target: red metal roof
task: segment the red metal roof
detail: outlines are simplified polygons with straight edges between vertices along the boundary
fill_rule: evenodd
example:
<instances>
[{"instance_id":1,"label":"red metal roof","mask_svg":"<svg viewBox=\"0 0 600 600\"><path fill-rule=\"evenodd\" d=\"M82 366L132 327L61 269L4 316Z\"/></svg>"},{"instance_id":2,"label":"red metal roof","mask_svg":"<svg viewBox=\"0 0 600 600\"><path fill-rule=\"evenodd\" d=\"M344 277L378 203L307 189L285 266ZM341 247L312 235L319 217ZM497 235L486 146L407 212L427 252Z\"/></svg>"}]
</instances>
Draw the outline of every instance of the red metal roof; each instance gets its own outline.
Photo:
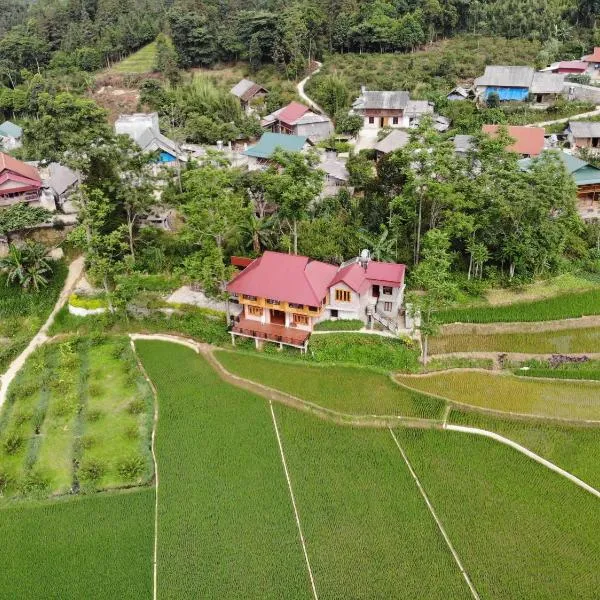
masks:
<instances>
[{"instance_id":1,"label":"red metal roof","mask_svg":"<svg viewBox=\"0 0 600 600\"><path fill-rule=\"evenodd\" d=\"M564 70L575 71L583 71L587 70L588 66L587 62L574 60L572 61L563 61L559 62L558 67L559 72L564 69Z\"/></svg>"},{"instance_id":2,"label":"red metal roof","mask_svg":"<svg viewBox=\"0 0 600 600\"><path fill-rule=\"evenodd\" d=\"M278 119L285 124L292 125L307 112L309 111L309 108L298 102L294 101L289 104L281 109L277 116Z\"/></svg>"},{"instance_id":3,"label":"red metal roof","mask_svg":"<svg viewBox=\"0 0 600 600\"><path fill-rule=\"evenodd\" d=\"M41 186L41 178L37 169L34 167L16 159L9 155L0 152L0 173L6 170L39 183Z\"/></svg>"},{"instance_id":4,"label":"red metal roof","mask_svg":"<svg viewBox=\"0 0 600 600\"><path fill-rule=\"evenodd\" d=\"M404 284L405 265L401 264L369 261L365 270L359 263L354 263L339 270L331 282L330 286L342 282L356 292L361 293L370 285L383 285L393 287L400 287Z\"/></svg>"},{"instance_id":5,"label":"red metal roof","mask_svg":"<svg viewBox=\"0 0 600 600\"><path fill-rule=\"evenodd\" d=\"M255 260L232 280L226 287L229 292L273 299L281 301L313 306L319 306L326 295L329 283L337 271L337 267L317 261L310 260L308 257L268 251L259 258Z\"/></svg>"},{"instance_id":6,"label":"red metal roof","mask_svg":"<svg viewBox=\"0 0 600 600\"><path fill-rule=\"evenodd\" d=\"M582 57L582 61L589 62L599 62L600 64L600 47L595 47L593 53L589 55Z\"/></svg>"},{"instance_id":7,"label":"red metal roof","mask_svg":"<svg viewBox=\"0 0 600 600\"><path fill-rule=\"evenodd\" d=\"M244 268L248 266L252 263L254 259L246 257L232 256L230 260L232 265L238 267L242 267Z\"/></svg>"},{"instance_id":8,"label":"red metal roof","mask_svg":"<svg viewBox=\"0 0 600 600\"><path fill-rule=\"evenodd\" d=\"M507 150L521 154L531 156L536 156L540 154L544 148L544 135L545 131L542 127L508 126L508 134L511 138L515 139L515 143L507 147ZM499 125L488 125L482 127L483 132L493 137L498 133Z\"/></svg>"}]
</instances>

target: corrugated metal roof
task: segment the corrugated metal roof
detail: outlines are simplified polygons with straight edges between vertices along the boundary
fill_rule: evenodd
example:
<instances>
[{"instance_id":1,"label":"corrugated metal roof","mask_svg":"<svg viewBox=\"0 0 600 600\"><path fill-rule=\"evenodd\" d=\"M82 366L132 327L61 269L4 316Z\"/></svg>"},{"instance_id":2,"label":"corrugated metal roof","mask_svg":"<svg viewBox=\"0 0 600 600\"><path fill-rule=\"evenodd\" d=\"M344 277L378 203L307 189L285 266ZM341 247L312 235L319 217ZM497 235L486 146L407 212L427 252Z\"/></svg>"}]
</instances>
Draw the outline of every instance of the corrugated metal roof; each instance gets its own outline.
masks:
<instances>
[{"instance_id":1,"label":"corrugated metal roof","mask_svg":"<svg viewBox=\"0 0 600 600\"><path fill-rule=\"evenodd\" d=\"M425 100L409 100L406 105L405 114L409 116L420 116L426 114L433 114L434 111L433 104L432 104Z\"/></svg>"},{"instance_id":2,"label":"corrugated metal roof","mask_svg":"<svg viewBox=\"0 0 600 600\"><path fill-rule=\"evenodd\" d=\"M0 152L0 173L6 170L39 183L41 187L41 178L37 168L18 160L11 156L4 153Z\"/></svg>"},{"instance_id":3,"label":"corrugated metal roof","mask_svg":"<svg viewBox=\"0 0 600 600\"><path fill-rule=\"evenodd\" d=\"M325 297L329 284L337 269L334 265L312 260L307 257L276 252L266 251L261 257L255 260L231 281L226 287L229 292L242 294L311 306L319 306Z\"/></svg>"},{"instance_id":4,"label":"corrugated metal roof","mask_svg":"<svg viewBox=\"0 0 600 600\"><path fill-rule=\"evenodd\" d=\"M600 62L600 47L595 47L593 53L589 55L582 57L581 61L592 62Z\"/></svg>"},{"instance_id":5,"label":"corrugated metal roof","mask_svg":"<svg viewBox=\"0 0 600 600\"><path fill-rule=\"evenodd\" d=\"M405 109L410 99L408 91L370 91L364 90L358 98L353 102L353 107L357 109Z\"/></svg>"},{"instance_id":6,"label":"corrugated metal roof","mask_svg":"<svg viewBox=\"0 0 600 600\"><path fill-rule=\"evenodd\" d=\"M374 146L375 150L387 154L404 147L408 144L410 137L409 133L398 129L391 132Z\"/></svg>"},{"instance_id":7,"label":"corrugated metal roof","mask_svg":"<svg viewBox=\"0 0 600 600\"><path fill-rule=\"evenodd\" d=\"M588 64L584 61L579 61L576 60L572 61L562 61L557 64L557 69L567 69L584 71L588 69Z\"/></svg>"},{"instance_id":8,"label":"corrugated metal roof","mask_svg":"<svg viewBox=\"0 0 600 600\"><path fill-rule=\"evenodd\" d=\"M9 121L4 121L0 126L0 136L10 137L17 138L15 139L21 138L23 133L23 129L19 126Z\"/></svg>"},{"instance_id":9,"label":"corrugated metal roof","mask_svg":"<svg viewBox=\"0 0 600 600\"><path fill-rule=\"evenodd\" d=\"M557 154L564 164L568 172L572 175L575 182L578 186L594 184L600 183L600 170L592 165L572 155L562 152L558 152ZM527 158L517 161L522 170L529 170L533 159Z\"/></svg>"},{"instance_id":10,"label":"corrugated metal roof","mask_svg":"<svg viewBox=\"0 0 600 600\"><path fill-rule=\"evenodd\" d=\"M230 93L240 98L251 88L256 84L251 80L247 79L243 79L237 83L230 91Z\"/></svg>"},{"instance_id":11,"label":"corrugated metal roof","mask_svg":"<svg viewBox=\"0 0 600 600\"><path fill-rule=\"evenodd\" d=\"M534 71L533 67L523 66L511 66L489 65L485 67L484 75L475 80L475 86L480 86L529 88L533 79Z\"/></svg>"},{"instance_id":12,"label":"corrugated metal roof","mask_svg":"<svg viewBox=\"0 0 600 600\"><path fill-rule=\"evenodd\" d=\"M600 137L600 122L586 121L569 121L569 128L571 132L575 138L595 138Z\"/></svg>"},{"instance_id":13,"label":"corrugated metal roof","mask_svg":"<svg viewBox=\"0 0 600 600\"><path fill-rule=\"evenodd\" d=\"M531 85L531 93L538 94L557 94L562 93L565 85L565 74L542 72L536 72L533 77Z\"/></svg>"},{"instance_id":14,"label":"corrugated metal roof","mask_svg":"<svg viewBox=\"0 0 600 600\"><path fill-rule=\"evenodd\" d=\"M520 154L532 156L536 156L540 154L544 148L545 138L544 139L545 130L541 127L507 126L508 135L516 141L506 148L508 150ZM483 125L482 131L490 136L495 137L499 129L500 125Z\"/></svg>"},{"instance_id":15,"label":"corrugated metal roof","mask_svg":"<svg viewBox=\"0 0 600 600\"><path fill-rule=\"evenodd\" d=\"M308 107L298 102L294 101L289 104L276 113L277 115L277 119L285 124L289 125L293 125L304 115L309 111Z\"/></svg>"},{"instance_id":16,"label":"corrugated metal roof","mask_svg":"<svg viewBox=\"0 0 600 600\"><path fill-rule=\"evenodd\" d=\"M264 133L257 144L247 149L243 154L258 158L270 158L276 149L280 148L285 151L301 151L307 142L307 137L275 133Z\"/></svg>"}]
</instances>

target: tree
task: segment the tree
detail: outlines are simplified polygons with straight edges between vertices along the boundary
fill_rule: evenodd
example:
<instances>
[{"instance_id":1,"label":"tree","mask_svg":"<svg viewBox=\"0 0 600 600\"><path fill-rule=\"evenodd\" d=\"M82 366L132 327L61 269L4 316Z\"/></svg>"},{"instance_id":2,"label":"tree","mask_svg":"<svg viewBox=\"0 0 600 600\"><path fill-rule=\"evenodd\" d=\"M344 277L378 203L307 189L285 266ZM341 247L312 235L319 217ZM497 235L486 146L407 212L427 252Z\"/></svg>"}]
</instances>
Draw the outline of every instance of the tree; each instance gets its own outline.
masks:
<instances>
[{"instance_id":1,"label":"tree","mask_svg":"<svg viewBox=\"0 0 600 600\"><path fill-rule=\"evenodd\" d=\"M6 285L14 284L18 284L26 291L34 290L36 293L49 282L48 275L52 272L47 255L47 250L44 245L36 242L28 241L20 247L10 243L8 255L0 260L0 270L5 269L7 273L6 281Z\"/></svg>"},{"instance_id":2,"label":"tree","mask_svg":"<svg viewBox=\"0 0 600 600\"><path fill-rule=\"evenodd\" d=\"M428 343L429 337L437 333L439 326L435 313L455 299L457 292L457 285L452 280L450 270L451 265L450 244L447 234L437 229L431 229L425 235L423 241L423 259L413 272L412 279L414 284L420 291L411 293L409 297L413 313L420 322L418 326L422 341L422 360L425 365L428 359Z\"/></svg>"},{"instance_id":3,"label":"tree","mask_svg":"<svg viewBox=\"0 0 600 600\"><path fill-rule=\"evenodd\" d=\"M177 53L171 41L165 34L161 33L156 37L156 53L154 69L165 76L171 85L175 86L181 79L177 64L178 58Z\"/></svg>"},{"instance_id":4,"label":"tree","mask_svg":"<svg viewBox=\"0 0 600 600\"><path fill-rule=\"evenodd\" d=\"M307 216L308 207L319 197L323 187L323 172L315 167L318 162L318 158L312 154L307 155L295 152L276 151L272 157L273 162L278 166L271 169L268 187L268 198L277 205L279 218L287 220L290 225L290 233L292 237L294 254L298 254L298 222Z\"/></svg>"},{"instance_id":5,"label":"tree","mask_svg":"<svg viewBox=\"0 0 600 600\"><path fill-rule=\"evenodd\" d=\"M355 137L359 132L363 125L363 117L356 114L349 114L346 110L342 110L335 114L335 126L336 132L349 135Z\"/></svg>"}]
</instances>

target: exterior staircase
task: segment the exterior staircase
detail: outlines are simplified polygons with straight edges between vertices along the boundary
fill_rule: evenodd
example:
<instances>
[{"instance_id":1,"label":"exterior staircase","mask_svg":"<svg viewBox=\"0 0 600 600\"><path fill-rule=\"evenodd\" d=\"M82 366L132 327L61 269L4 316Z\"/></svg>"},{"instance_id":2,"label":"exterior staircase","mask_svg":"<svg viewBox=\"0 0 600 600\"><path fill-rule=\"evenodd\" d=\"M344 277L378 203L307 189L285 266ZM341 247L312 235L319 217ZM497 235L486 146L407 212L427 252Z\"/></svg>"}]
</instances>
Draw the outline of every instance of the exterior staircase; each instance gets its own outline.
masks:
<instances>
[{"instance_id":1,"label":"exterior staircase","mask_svg":"<svg viewBox=\"0 0 600 600\"><path fill-rule=\"evenodd\" d=\"M372 317L373 320L379 323L389 331L394 334L398 336L400 330L399 323L396 321L382 314L378 311L375 303L370 303L372 304L367 305L366 312L368 316Z\"/></svg>"}]
</instances>

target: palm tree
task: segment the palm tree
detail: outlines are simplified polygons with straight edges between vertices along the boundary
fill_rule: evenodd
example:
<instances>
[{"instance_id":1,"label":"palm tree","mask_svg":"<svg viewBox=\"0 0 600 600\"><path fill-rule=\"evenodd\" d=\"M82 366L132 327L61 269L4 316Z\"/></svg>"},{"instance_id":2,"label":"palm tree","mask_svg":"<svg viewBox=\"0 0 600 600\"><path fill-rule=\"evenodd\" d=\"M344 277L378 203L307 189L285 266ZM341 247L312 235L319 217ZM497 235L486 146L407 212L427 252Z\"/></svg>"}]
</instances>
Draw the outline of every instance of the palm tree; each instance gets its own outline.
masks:
<instances>
[{"instance_id":1,"label":"palm tree","mask_svg":"<svg viewBox=\"0 0 600 600\"><path fill-rule=\"evenodd\" d=\"M37 242L27 241L23 246L19 247L14 244L10 244L8 255L0 260L0 269L7 271L6 285L17 284L27 291L31 289L38 291L48 283L48 275L52 270L47 257L47 249L44 245Z\"/></svg>"},{"instance_id":2,"label":"palm tree","mask_svg":"<svg viewBox=\"0 0 600 600\"><path fill-rule=\"evenodd\" d=\"M395 240L389 237L389 230L385 225L381 224L380 229L380 234L376 236L363 231L358 231L358 238L369 247L375 260L380 261L392 261L396 259L394 250L395 244Z\"/></svg>"}]
</instances>

